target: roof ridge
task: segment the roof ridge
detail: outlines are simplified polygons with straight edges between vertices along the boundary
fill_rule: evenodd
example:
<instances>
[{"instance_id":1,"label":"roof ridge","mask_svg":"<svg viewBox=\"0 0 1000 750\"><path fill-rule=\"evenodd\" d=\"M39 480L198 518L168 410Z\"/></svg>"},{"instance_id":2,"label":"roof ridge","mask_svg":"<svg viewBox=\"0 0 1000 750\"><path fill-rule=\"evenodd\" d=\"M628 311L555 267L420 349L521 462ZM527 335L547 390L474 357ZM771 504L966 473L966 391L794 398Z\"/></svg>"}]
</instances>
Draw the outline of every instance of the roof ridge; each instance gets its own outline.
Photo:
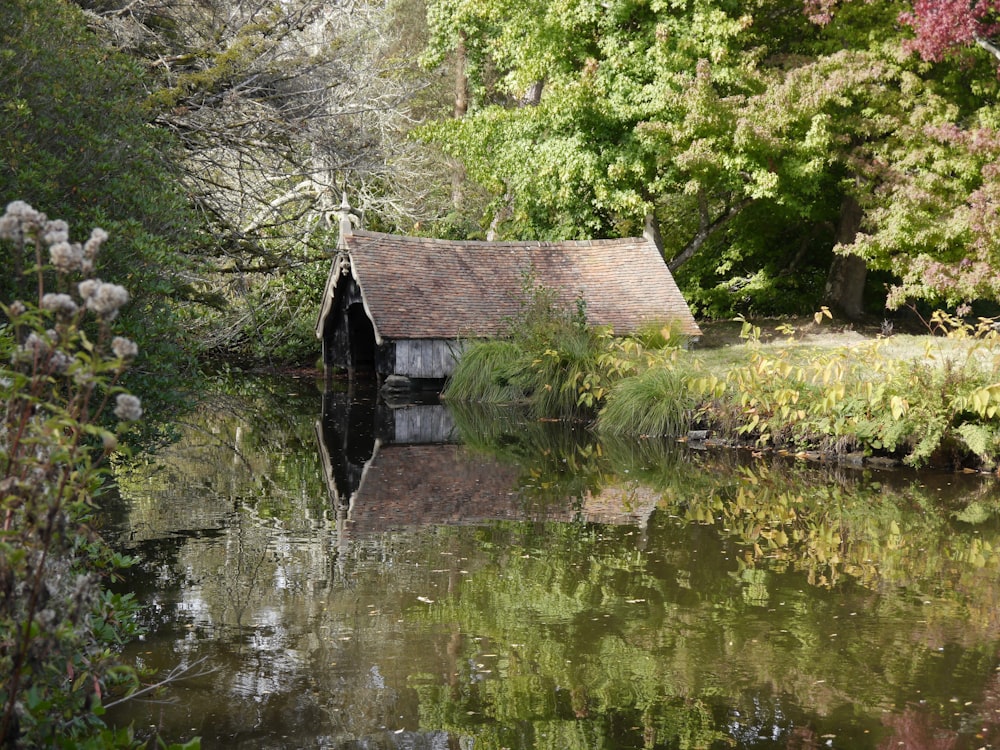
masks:
<instances>
[{"instance_id":1,"label":"roof ridge","mask_svg":"<svg viewBox=\"0 0 1000 750\"><path fill-rule=\"evenodd\" d=\"M623 244L653 244L649 238L642 236L572 240L505 240L501 241L481 240L457 240L442 238L413 236L367 230L355 229L352 233L352 238L365 237L418 244L435 244L459 246L499 248L508 247L559 247L564 246L571 247L612 245Z\"/></svg>"}]
</instances>

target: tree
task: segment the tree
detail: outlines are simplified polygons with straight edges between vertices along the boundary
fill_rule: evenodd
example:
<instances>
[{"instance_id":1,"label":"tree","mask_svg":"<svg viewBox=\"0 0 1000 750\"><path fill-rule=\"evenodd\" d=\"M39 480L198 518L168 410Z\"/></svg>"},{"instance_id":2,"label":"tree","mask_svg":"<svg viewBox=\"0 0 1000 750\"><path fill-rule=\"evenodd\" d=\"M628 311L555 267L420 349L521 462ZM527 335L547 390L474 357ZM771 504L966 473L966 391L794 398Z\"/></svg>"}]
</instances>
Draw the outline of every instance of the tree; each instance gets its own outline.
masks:
<instances>
[{"instance_id":1,"label":"tree","mask_svg":"<svg viewBox=\"0 0 1000 750\"><path fill-rule=\"evenodd\" d=\"M182 182L189 197L213 230L198 247L216 270L207 283L223 309L201 318L199 332L216 351L254 356L314 356L314 305L335 239L336 224L331 218L344 197L366 210L369 223L407 227L445 212L449 194L437 187L445 170L405 134L429 103L421 99L429 84L414 65L406 31L412 31L413 2L400 2L390 8L372 3L331 4L320 0L295 0L277 5L266 0L235 4L224 0L191 4L81 0L117 47L144 62L155 84L145 102L153 124L173 134L181 144Z\"/></svg>"},{"instance_id":2,"label":"tree","mask_svg":"<svg viewBox=\"0 0 1000 750\"><path fill-rule=\"evenodd\" d=\"M908 46L919 54L924 60L939 61L960 48L975 44L989 52L995 58L1000 61L1000 50L993 40L1000 31L1000 24L996 21L1000 3L995 0L915 0L912 10L901 15L901 20L913 29L916 38Z\"/></svg>"},{"instance_id":3,"label":"tree","mask_svg":"<svg viewBox=\"0 0 1000 750\"><path fill-rule=\"evenodd\" d=\"M996 166L1000 157L996 96L998 89L993 60L976 51L976 45L997 56L992 40L998 29L991 19L996 3L930 2L919 1L899 17L916 35L894 41L900 63L897 78L899 95L892 116L897 124L880 138L863 140L854 151L852 165L859 185L855 195L864 212L854 242L845 242L842 249L851 256L864 259L869 266L891 272L896 281L889 287L887 305L894 308L914 299L962 307L973 300L1000 300L1000 285L994 280L1000 267L1000 243L995 216L1000 207ZM834 12L836 3L817 3L824 6L814 20L835 24L841 15L858 13L858 3L845 3Z\"/></svg>"},{"instance_id":4,"label":"tree","mask_svg":"<svg viewBox=\"0 0 1000 750\"><path fill-rule=\"evenodd\" d=\"M492 72L478 77L467 117L426 129L426 135L465 163L468 173L497 197L494 210L514 206L503 232L523 236L595 237L641 231L647 215L661 225L665 255L677 270L711 246L715 261L702 264L700 285L727 273L729 286L771 264L774 273L803 264L803 246L815 250L819 233L825 237L824 261L829 263L842 196L851 192L852 151L862 141L889 133L891 105L884 89L899 73L878 47L844 50L835 41L860 32L844 22L822 28L811 24L798 3L731 4L706 0L685 4L569 0L557 4L525 0L515 4L431 2L432 27L449 32L432 35L430 61L437 60L462 29L471 70ZM747 258L743 221L752 206L797 229L757 258ZM529 109L512 106L528 88L542 82L539 105ZM882 20L890 11L879 7L866 12ZM866 35L875 23L867 17Z\"/></svg>"}]
</instances>

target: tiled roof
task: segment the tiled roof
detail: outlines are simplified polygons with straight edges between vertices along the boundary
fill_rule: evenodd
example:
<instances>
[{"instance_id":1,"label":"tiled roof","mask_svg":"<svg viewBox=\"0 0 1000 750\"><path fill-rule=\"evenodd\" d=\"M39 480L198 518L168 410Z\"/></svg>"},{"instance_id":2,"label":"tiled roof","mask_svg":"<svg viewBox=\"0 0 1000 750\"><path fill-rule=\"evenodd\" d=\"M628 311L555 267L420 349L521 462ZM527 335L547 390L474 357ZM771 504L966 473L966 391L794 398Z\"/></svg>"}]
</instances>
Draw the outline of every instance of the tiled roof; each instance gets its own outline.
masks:
<instances>
[{"instance_id":1,"label":"tiled roof","mask_svg":"<svg viewBox=\"0 0 1000 750\"><path fill-rule=\"evenodd\" d=\"M485 337L502 334L521 309L526 278L533 278L534 284L556 291L561 301L572 309L577 298L584 299L589 323L610 326L618 334L633 332L645 322L678 321L684 332L695 337L701 333L656 246L646 238L553 242L479 242L418 238L355 230L342 236L341 250L349 255L351 272L361 288L365 302L380 337L394 339Z\"/></svg>"}]
</instances>

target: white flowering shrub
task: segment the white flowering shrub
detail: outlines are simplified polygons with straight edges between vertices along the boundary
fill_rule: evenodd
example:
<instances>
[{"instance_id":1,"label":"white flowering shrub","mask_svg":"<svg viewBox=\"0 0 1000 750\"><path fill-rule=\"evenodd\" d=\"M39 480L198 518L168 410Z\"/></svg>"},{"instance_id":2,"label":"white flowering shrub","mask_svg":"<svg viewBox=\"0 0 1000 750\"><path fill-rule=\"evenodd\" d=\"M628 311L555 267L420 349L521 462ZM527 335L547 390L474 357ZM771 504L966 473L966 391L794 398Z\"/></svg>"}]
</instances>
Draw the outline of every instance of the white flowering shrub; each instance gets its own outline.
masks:
<instances>
[{"instance_id":1,"label":"white flowering shrub","mask_svg":"<svg viewBox=\"0 0 1000 750\"><path fill-rule=\"evenodd\" d=\"M137 676L116 659L116 648L135 631L135 607L130 598L112 595L103 587L103 579L131 561L111 553L90 526L94 500L105 479L103 462L117 447L122 429L142 416L141 402L118 385L121 375L138 354L136 343L112 333L112 323L130 297L123 287L94 278L96 259L108 235L97 228L83 244L70 242L69 227L20 201L9 204L0 220L0 242L14 243L18 257L35 258L34 266L23 271L37 279L37 299L0 301L0 642L0 747L130 746L130 733L107 729L99 719L109 695L134 690Z\"/></svg>"}]
</instances>

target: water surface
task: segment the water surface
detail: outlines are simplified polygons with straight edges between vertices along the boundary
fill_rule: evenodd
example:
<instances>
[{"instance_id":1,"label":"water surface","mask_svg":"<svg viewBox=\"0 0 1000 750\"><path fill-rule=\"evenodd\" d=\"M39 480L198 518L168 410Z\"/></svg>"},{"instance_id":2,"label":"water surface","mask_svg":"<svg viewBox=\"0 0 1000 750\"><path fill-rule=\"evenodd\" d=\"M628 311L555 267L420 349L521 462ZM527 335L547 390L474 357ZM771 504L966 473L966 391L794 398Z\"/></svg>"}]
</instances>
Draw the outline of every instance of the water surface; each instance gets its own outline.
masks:
<instances>
[{"instance_id":1,"label":"water surface","mask_svg":"<svg viewBox=\"0 0 1000 750\"><path fill-rule=\"evenodd\" d=\"M146 605L150 633L131 649L142 665L158 670L191 669L197 674L172 685L157 702L132 702L111 717L173 740L201 736L207 748L763 748L980 748L1000 745L1000 532L995 480L964 476L845 470L648 440L603 443L580 427L429 405L389 409L366 393L326 392L310 379L255 379L231 383L179 426L182 439L146 463L120 472L122 543L143 560L130 582Z\"/></svg>"}]
</instances>

